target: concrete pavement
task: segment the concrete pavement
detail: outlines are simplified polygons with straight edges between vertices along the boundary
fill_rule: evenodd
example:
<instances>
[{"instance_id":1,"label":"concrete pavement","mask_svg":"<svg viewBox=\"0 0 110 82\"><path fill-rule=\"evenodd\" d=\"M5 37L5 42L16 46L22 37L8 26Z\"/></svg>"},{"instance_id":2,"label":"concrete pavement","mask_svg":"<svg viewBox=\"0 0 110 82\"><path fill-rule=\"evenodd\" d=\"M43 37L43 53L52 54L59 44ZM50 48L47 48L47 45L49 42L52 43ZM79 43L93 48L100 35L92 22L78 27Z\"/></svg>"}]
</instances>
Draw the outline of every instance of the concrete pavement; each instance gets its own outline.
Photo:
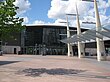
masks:
<instances>
[{"instance_id":1,"label":"concrete pavement","mask_svg":"<svg viewBox=\"0 0 110 82\"><path fill-rule=\"evenodd\" d=\"M48 81L53 82L99 82L97 81L104 82L110 82L110 61L103 61L99 62L95 59L87 58L78 59L77 57L57 56L52 56L46 55L48 56L34 55L16 55L8 54L6 55L0 56L0 82L50 82Z\"/></svg>"}]
</instances>

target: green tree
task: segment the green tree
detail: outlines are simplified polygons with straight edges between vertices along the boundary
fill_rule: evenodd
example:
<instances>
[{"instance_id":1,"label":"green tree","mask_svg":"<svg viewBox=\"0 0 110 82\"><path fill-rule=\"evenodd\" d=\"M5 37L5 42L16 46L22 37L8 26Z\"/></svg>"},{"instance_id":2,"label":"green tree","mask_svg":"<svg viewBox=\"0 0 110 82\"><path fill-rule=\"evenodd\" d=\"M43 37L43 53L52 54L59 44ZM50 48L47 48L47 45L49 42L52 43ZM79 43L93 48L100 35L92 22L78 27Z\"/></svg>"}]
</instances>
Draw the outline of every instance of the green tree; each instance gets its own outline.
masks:
<instances>
[{"instance_id":1,"label":"green tree","mask_svg":"<svg viewBox=\"0 0 110 82\"><path fill-rule=\"evenodd\" d=\"M15 33L19 33L20 31L24 29L24 26L22 26L23 18L16 17L17 12L16 14L17 9L19 9L19 7L16 7L13 3L16 1L14 0L4 0L6 1L1 1L0 4L0 40L4 41L2 40L14 39L15 38L14 35Z\"/></svg>"}]
</instances>

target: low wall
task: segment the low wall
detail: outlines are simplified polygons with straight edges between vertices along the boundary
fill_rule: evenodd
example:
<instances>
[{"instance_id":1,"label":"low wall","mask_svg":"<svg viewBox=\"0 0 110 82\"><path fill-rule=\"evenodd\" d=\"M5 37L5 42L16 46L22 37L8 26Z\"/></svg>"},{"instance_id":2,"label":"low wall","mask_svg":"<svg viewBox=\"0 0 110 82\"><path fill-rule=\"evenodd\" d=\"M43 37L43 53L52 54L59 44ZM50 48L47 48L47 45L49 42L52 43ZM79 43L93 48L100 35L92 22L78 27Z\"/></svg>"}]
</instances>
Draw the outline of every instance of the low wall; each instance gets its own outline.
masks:
<instances>
[{"instance_id":1,"label":"low wall","mask_svg":"<svg viewBox=\"0 0 110 82\"><path fill-rule=\"evenodd\" d=\"M19 52L21 50L20 46L2 46L2 49L3 53L8 54L18 54L18 50Z\"/></svg>"}]
</instances>

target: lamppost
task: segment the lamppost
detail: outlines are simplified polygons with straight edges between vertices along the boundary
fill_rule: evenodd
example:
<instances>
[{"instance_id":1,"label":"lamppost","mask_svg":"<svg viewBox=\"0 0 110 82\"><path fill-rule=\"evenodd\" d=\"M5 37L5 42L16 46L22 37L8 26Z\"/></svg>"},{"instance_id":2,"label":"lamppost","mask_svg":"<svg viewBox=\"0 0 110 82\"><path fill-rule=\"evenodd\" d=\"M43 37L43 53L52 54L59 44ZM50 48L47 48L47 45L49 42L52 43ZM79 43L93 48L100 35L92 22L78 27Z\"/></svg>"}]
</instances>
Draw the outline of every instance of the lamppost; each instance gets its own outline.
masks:
<instances>
[{"instance_id":1,"label":"lamppost","mask_svg":"<svg viewBox=\"0 0 110 82\"><path fill-rule=\"evenodd\" d=\"M78 43L78 57L81 58L85 56L85 44L80 42L79 40ZM78 8L77 7L77 3L75 4L76 10L76 14L77 26L77 35L80 35L81 33L80 23L79 18Z\"/></svg>"},{"instance_id":2,"label":"lamppost","mask_svg":"<svg viewBox=\"0 0 110 82\"><path fill-rule=\"evenodd\" d=\"M68 21L64 22L59 22L62 23L66 23L67 25L67 37L68 39L71 35L70 34L69 24L68 19L68 15L66 15L66 20ZM68 56L71 57L73 56L73 50L71 45L70 44L70 43L67 44L68 50Z\"/></svg>"},{"instance_id":3,"label":"lamppost","mask_svg":"<svg viewBox=\"0 0 110 82\"><path fill-rule=\"evenodd\" d=\"M78 42L78 57L81 58L85 56L85 49L84 51L85 47L85 44L80 42L79 40ZM77 19L76 23L77 21L77 35L80 35L81 34L81 30L80 26L79 17L77 5L77 1L75 5L76 9L76 14L71 14L76 16L76 21ZM67 0L61 0L64 1L69 1ZM70 15L69 13L68 15Z\"/></svg>"},{"instance_id":4,"label":"lamppost","mask_svg":"<svg viewBox=\"0 0 110 82\"><path fill-rule=\"evenodd\" d=\"M78 43L78 57L81 58L85 56L85 44L80 42L81 41L76 42ZM67 14L70 15L76 16L77 29L77 35L80 35L81 34L81 30L80 26L79 15L78 13L77 2L75 6L76 8L76 14Z\"/></svg>"},{"instance_id":5,"label":"lamppost","mask_svg":"<svg viewBox=\"0 0 110 82\"><path fill-rule=\"evenodd\" d=\"M96 38L97 44L97 59L98 61L105 60L106 60L105 48L103 38L102 39ZM94 2L94 8L95 12L96 24L96 31L100 31L101 29L101 24L99 14L97 5L97 1L95 0L89 0L90 2ZM89 1L87 0L82 0L85 1Z\"/></svg>"},{"instance_id":6,"label":"lamppost","mask_svg":"<svg viewBox=\"0 0 110 82\"><path fill-rule=\"evenodd\" d=\"M106 60L105 48L103 38L101 40L98 38L96 38L97 44L97 59L98 61L105 60ZM100 31L101 30L101 26L99 14L97 6L97 4L96 0L94 0L94 6L95 10L96 24L96 31Z\"/></svg>"},{"instance_id":7,"label":"lamppost","mask_svg":"<svg viewBox=\"0 0 110 82\"><path fill-rule=\"evenodd\" d=\"M81 41L76 42L78 43L78 57L81 58L85 56L85 49L84 51L85 47L85 44L80 42ZM81 30L80 25L79 16L77 7L77 3L76 6L76 14L68 14L66 15L76 16L76 18L77 22L76 20L77 26L77 35L80 35L81 34Z\"/></svg>"},{"instance_id":8,"label":"lamppost","mask_svg":"<svg viewBox=\"0 0 110 82\"><path fill-rule=\"evenodd\" d=\"M67 44L68 48L68 55L69 57L73 56L73 49L71 45L70 44L70 43ZM68 16L66 14L67 26L67 38L68 38L71 36L70 33L69 29L70 31L69 27Z\"/></svg>"}]
</instances>

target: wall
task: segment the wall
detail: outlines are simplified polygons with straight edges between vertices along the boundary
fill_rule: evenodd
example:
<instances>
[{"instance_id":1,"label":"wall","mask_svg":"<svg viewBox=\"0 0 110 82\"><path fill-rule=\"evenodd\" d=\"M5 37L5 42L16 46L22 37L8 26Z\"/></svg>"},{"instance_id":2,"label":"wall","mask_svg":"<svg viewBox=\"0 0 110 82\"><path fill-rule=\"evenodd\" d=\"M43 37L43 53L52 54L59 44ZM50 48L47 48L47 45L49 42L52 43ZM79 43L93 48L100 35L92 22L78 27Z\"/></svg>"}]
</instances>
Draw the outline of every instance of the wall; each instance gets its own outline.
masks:
<instances>
[{"instance_id":1,"label":"wall","mask_svg":"<svg viewBox=\"0 0 110 82\"><path fill-rule=\"evenodd\" d=\"M2 49L3 53L8 54L14 54L14 48L16 48L16 53L17 55L19 50L20 51L21 50L20 46L2 46Z\"/></svg>"}]
</instances>

